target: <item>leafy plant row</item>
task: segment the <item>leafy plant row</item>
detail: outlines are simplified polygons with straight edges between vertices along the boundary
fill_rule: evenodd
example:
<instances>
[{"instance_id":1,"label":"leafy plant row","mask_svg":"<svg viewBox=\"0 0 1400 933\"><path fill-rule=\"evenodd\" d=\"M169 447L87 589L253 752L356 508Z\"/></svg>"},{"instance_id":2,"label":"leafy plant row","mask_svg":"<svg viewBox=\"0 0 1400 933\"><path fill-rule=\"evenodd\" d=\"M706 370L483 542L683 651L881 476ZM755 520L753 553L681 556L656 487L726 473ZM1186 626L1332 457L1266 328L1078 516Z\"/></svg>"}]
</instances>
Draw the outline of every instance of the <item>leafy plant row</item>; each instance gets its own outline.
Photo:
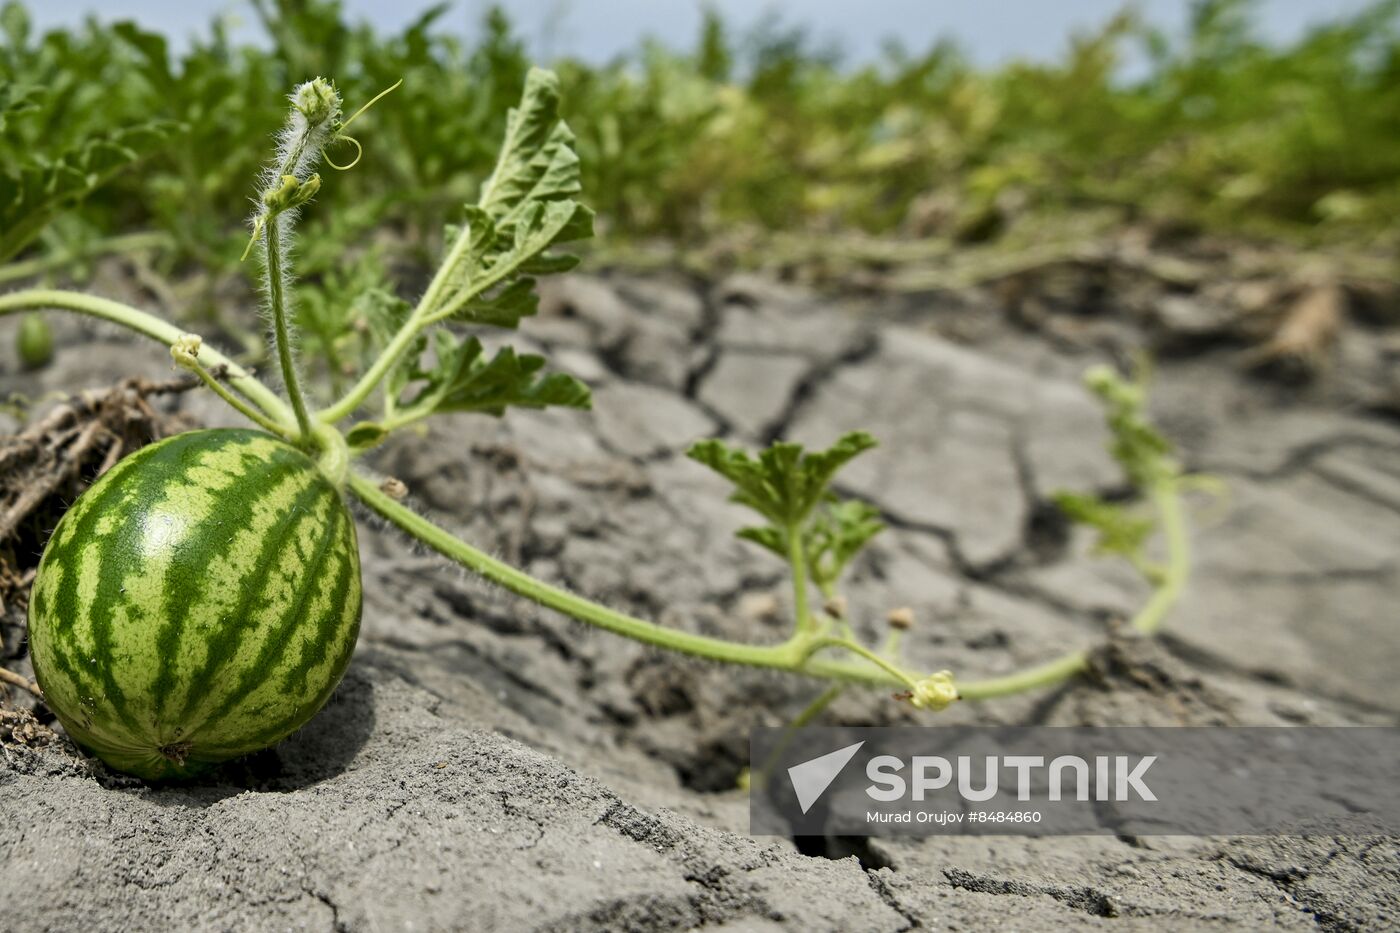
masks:
<instances>
[{"instance_id":1,"label":"leafy plant row","mask_svg":"<svg viewBox=\"0 0 1400 933\"><path fill-rule=\"evenodd\" d=\"M1077 39L1059 62L978 69L949 43L918 52L893 47L875 64L851 69L799 31L771 22L739 36L712 12L691 52L646 44L625 59L602 67L566 60L556 64L600 228L615 239L661 236L698 240L738 226L942 234L964 239L994 238L1023 215L1100 209L1211 228L1349 240L1393 236L1400 205L1400 1L1384 0L1280 48L1257 40L1254 4L1246 0L1201 0L1184 37L1171 38L1126 14ZM160 35L125 22L35 35L23 5L12 0L0 11L0 261L32 244L60 204L71 210L48 232L47 252L82 256L119 232L154 230L182 261L225 270L238 260L240 231L230 222L246 201L285 87L331 73L348 99L365 100L402 79L393 105L374 114L378 170L350 176L325 193L301 262L309 275L338 264L358 233L392 223L423 266L435 253L452 206L469 200L491 171L505 110L519 96L529 64L523 42L500 10L490 13L475 43L461 39L448 4L433 8L403 32L386 36L350 22L337 0L251 0L271 44L236 44L219 22L179 53ZM331 156L348 162L354 147L345 142ZM141 168L113 177L118 168L144 156ZM1139 77L1124 76L1124 61L1138 62Z\"/></svg>"}]
</instances>

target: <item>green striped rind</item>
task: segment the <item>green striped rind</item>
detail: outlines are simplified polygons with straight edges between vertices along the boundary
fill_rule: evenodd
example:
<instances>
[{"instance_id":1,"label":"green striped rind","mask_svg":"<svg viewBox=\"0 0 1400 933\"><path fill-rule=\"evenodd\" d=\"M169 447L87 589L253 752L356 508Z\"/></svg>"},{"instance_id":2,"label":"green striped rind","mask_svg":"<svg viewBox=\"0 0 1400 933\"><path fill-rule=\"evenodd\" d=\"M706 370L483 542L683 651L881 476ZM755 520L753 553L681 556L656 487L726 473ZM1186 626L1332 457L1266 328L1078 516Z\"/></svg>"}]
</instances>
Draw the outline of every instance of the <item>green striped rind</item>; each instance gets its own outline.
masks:
<instances>
[{"instance_id":1,"label":"green striped rind","mask_svg":"<svg viewBox=\"0 0 1400 933\"><path fill-rule=\"evenodd\" d=\"M357 636L362 604L357 542L353 521L337 490L306 455L270 435L248 430L208 430L182 434L147 447L124 459L78 499L59 523L43 555L30 597L29 624L32 661L47 702L74 738L118 770L153 779L190 775L212 764L272 745L305 723L326 701L346 669Z\"/></svg>"}]
</instances>

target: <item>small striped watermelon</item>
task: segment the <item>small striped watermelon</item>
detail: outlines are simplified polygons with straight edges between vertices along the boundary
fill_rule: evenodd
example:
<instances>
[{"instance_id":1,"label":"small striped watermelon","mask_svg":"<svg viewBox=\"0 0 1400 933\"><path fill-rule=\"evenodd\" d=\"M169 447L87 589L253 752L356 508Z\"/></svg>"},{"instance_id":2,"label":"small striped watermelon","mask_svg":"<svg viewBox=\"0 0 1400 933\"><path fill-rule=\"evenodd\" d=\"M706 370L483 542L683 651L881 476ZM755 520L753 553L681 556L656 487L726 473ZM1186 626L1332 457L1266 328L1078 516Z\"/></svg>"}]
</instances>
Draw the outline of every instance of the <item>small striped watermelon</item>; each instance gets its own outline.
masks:
<instances>
[{"instance_id":1,"label":"small striped watermelon","mask_svg":"<svg viewBox=\"0 0 1400 933\"><path fill-rule=\"evenodd\" d=\"M35 673L47 702L72 737L116 769L149 779L184 777L220 762L273 745L305 723L326 702L348 666L362 614L357 532L340 494L305 454L267 433L224 429L187 432L146 447L121 461L80 497L59 523L41 559L30 597L29 636Z\"/></svg>"}]
</instances>

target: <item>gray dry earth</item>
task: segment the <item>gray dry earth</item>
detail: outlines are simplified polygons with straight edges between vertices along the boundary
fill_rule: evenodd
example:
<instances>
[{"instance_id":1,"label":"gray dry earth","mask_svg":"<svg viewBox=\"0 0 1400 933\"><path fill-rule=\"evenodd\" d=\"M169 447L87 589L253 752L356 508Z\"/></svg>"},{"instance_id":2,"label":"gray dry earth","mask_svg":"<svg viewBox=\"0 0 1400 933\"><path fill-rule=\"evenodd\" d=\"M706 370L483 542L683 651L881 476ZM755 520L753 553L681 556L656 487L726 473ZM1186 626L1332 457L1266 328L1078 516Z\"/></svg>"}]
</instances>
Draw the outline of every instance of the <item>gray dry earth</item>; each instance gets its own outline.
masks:
<instances>
[{"instance_id":1,"label":"gray dry earth","mask_svg":"<svg viewBox=\"0 0 1400 933\"><path fill-rule=\"evenodd\" d=\"M745 796L733 789L751 725L781 723L818 689L796 677L723 669L662 654L531 608L366 521L361 541L367 596L362 644L342 689L315 722L281 746L197 786L154 789L104 773L64 748L0 747L0 928L19 930L509 929L650 931L704 927L729 930L1380 929L1400 927L1400 843L1390 838L1003 837L804 842L747 837ZM597 389L594 413L515 413L503 422L462 417L383 449L374 466L406 482L419 509L540 576L670 625L752 640L781 638L786 587L775 562L731 536L745 518L723 500L724 487L682 456L690 441L715 432L757 443L779 435L819 445L847 429L868 428L885 442L849 472L849 490L876 501L892 524L858 566L848 594L868 638L892 606L911 605L920 620L907 645L913 665L993 676L1100 638L1144 596L1130 573L1090 556L1084 535L1064 529L1043 504L1052 490L1117 487L1097 410L1076 375L1110 348L1154 336L1152 319L1086 318L1078 342L1013 328L988 295L941 295L851 304L744 277L704 290L666 279L575 278L556 285L517 343L536 342ZM1213 346L1165 360L1156 393L1159 416L1191 463L1228 481L1229 501L1200 515L1195 581L1159 644L1125 644L1096 682L947 712L943 721L1064 724L1395 723L1400 709L1400 638L1395 628L1400 524L1400 428L1327 386L1288 390L1241 375L1233 348ZM73 326L62 357L32 385L10 370L0 388L39 390L103 385L134 372L167 373L162 354ZM832 722L909 723L915 715L882 695L848 693L830 712ZM183 403L208 424L227 421L213 400L190 396Z\"/></svg>"}]
</instances>

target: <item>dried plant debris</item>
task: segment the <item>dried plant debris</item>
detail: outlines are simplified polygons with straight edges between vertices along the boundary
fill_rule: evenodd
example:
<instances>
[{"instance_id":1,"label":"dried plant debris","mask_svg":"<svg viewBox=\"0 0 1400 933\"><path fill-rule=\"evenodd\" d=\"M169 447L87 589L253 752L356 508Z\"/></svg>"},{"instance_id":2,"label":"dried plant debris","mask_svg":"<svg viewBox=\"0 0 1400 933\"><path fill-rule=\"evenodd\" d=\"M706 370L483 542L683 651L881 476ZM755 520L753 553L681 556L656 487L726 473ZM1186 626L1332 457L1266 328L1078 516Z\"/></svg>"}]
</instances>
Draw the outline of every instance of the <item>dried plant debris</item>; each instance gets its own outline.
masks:
<instances>
[{"instance_id":1,"label":"dried plant debris","mask_svg":"<svg viewBox=\"0 0 1400 933\"><path fill-rule=\"evenodd\" d=\"M1309 378L1324 365L1329 352L1335 344L1346 318L1347 297L1343 289L1333 284L1320 284L1306 289L1291 303L1270 339L1250 355L1250 362L1255 368L1276 373L1286 378L1299 380Z\"/></svg>"},{"instance_id":2,"label":"dried plant debris","mask_svg":"<svg viewBox=\"0 0 1400 933\"><path fill-rule=\"evenodd\" d=\"M0 747L13 746L36 748L52 745L60 741L57 733L39 721L31 710L15 710L0 708Z\"/></svg>"},{"instance_id":3,"label":"dried plant debris","mask_svg":"<svg viewBox=\"0 0 1400 933\"><path fill-rule=\"evenodd\" d=\"M21 656L24 611L35 571L45 541L67 506L95 479L130 451L193 426L184 415L164 413L151 404L154 398L182 393L198 383L188 377L160 383L134 377L106 390L93 390L65 399L15 435L0 437L0 707L22 692L37 693ZM0 741L8 735L8 720L0 720Z\"/></svg>"}]
</instances>

